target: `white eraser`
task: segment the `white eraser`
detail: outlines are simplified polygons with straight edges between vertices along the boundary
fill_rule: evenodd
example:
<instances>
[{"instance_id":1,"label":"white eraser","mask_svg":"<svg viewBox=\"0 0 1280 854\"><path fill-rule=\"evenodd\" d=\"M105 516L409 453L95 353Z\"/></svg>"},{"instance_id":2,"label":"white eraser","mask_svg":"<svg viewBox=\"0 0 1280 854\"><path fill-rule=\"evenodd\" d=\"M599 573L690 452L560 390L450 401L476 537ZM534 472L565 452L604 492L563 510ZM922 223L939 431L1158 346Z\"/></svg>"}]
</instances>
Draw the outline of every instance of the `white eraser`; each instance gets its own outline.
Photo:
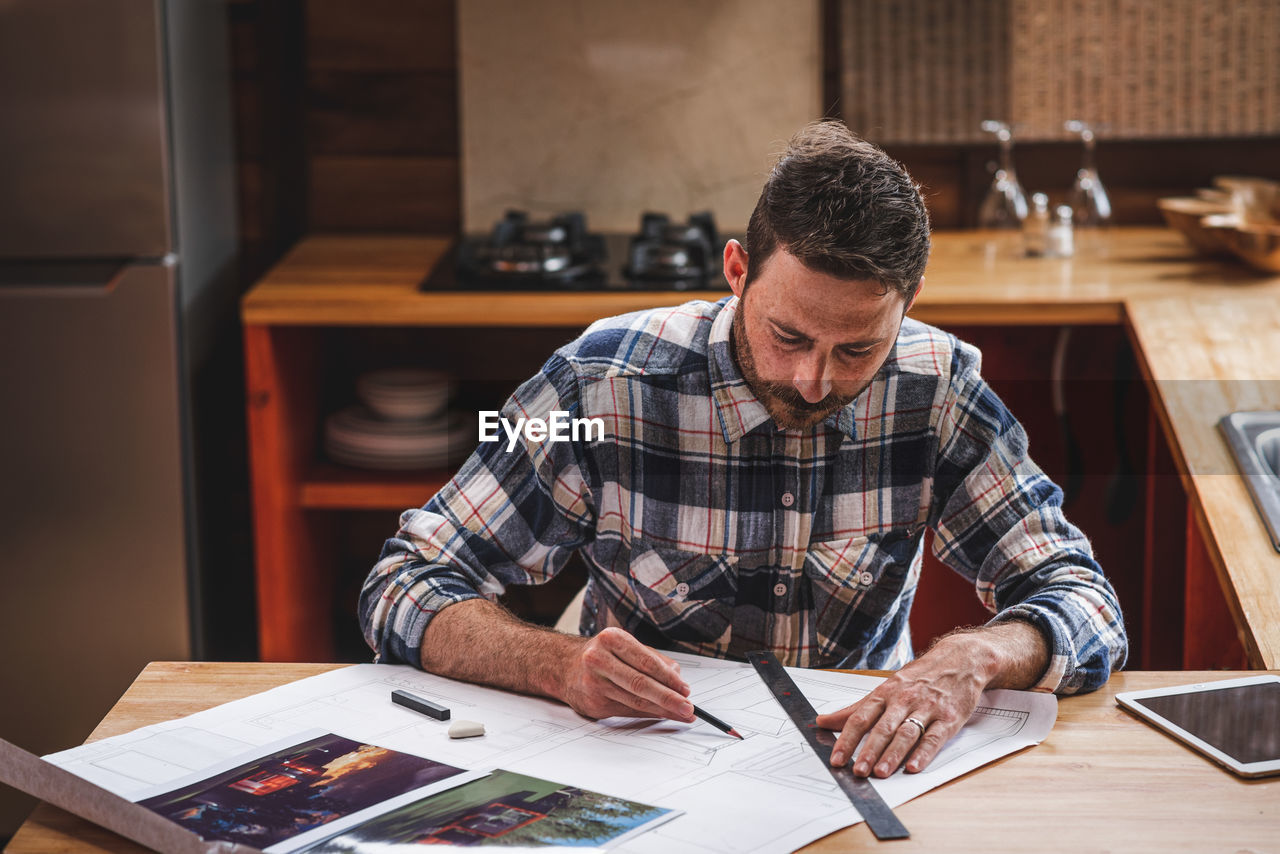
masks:
<instances>
[{"instance_id":1,"label":"white eraser","mask_svg":"<svg viewBox=\"0 0 1280 854\"><path fill-rule=\"evenodd\" d=\"M448 733L451 738L457 739L485 735L485 730L484 725L478 722L458 719L452 722L449 728Z\"/></svg>"}]
</instances>

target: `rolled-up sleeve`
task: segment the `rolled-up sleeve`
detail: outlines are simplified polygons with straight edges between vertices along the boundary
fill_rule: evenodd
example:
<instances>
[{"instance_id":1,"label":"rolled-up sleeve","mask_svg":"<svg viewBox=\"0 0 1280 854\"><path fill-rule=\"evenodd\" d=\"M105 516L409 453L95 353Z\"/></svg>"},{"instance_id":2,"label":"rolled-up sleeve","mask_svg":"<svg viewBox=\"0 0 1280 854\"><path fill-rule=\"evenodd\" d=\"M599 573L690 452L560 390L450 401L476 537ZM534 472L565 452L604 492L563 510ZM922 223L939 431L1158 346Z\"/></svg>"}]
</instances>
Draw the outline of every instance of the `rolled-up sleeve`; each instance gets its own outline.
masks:
<instances>
[{"instance_id":1,"label":"rolled-up sleeve","mask_svg":"<svg viewBox=\"0 0 1280 854\"><path fill-rule=\"evenodd\" d=\"M419 665L422 638L432 618L451 604L477 597L497 598L508 584L540 584L556 576L574 550L588 542L594 528L594 505L584 470L583 444L574 440L530 442L522 435L509 451L506 432L499 428L497 442L481 442L456 475L423 508L407 510L401 515L399 532L385 542L379 558L362 587L358 611L366 641L382 661ZM579 417L577 378L571 364L558 353L545 364L541 372L522 385L503 406L501 416L514 426L520 418L550 419L553 412L565 412L569 418Z\"/></svg>"},{"instance_id":2,"label":"rolled-up sleeve","mask_svg":"<svg viewBox=\"0 0 1280 854\"><path fill-rule=\"evenodd\" d=\"M1034 689L1064 694L1092 691L1107 681L1113 669L1122 668L1127 656L1127 638L1117 597L1094 556L1088 539L1062 514L1062 491L1029 459L1026 432L978 373L979 357L975 349L958 343L939 423L939 444L930 522L935 531L933 554L972 582L984 606L995 614L990 624L1022 619L1037 626L1052 646L1049 666Z\"/></svg>"}]
</instances>

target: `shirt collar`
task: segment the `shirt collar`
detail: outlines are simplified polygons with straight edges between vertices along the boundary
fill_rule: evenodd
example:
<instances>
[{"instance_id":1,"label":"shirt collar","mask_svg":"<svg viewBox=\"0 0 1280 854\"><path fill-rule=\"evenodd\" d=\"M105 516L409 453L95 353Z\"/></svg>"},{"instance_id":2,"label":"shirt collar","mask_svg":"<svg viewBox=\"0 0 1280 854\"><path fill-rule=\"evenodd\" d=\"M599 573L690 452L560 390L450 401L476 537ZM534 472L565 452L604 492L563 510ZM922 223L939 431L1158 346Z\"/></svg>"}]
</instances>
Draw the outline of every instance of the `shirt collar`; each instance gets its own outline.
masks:
<instances>
[{"instance_id":1,"label":"shirt collar","mask_svg":"<svg viewBox=\"0 0 1280 854\"><path fill-rule=\"evenodd\" d=\"M766 408L753 393L740 371L735 359L731 342L731 331L734 317L739 306L739 299L735 296L727 298L711 326L708 339L709 369L712 399L725 441L731 443L764 424L776 430ZM827 416L823 424L848 436L854 433L854 407L856 400Z\"/></svg>"},{"instance_id":2,"label":"shirt collar","mask_svg":"<svg viewBox=\"0 0 1280 854\"><path fill-rule=\"evenodd\" d=\"M709 368L712 401L716 410L725 441L731 443L762 424L771 421L766 409L751 390L738 368L731 343L731 328L740 300L735 296L727 299L711 325L708 342Z\"/></svg>"}]
</instances>

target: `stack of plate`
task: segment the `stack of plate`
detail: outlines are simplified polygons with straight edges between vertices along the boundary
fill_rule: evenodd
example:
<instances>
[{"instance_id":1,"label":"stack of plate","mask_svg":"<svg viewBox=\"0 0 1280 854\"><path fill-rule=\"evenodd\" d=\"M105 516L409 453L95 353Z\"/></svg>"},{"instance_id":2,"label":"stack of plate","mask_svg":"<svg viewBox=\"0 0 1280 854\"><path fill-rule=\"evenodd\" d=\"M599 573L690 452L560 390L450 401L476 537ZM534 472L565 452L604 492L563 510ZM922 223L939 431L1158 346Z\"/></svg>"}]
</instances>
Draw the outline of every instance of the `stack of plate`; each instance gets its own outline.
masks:
<instances>
[{"instance_id":1,"label":"stack of plate","mask_svg":"<svg viewBox=\"0 0 1280 854\"><path fill-rule=\"evenodd\" d=\"M364 468L387 470L415 469L444 466L458 456L457 452L467 448L468 431L460 418L447 412L451 383L446 375L425 370L404 368L377 371L361 375L357 381L357 393L364 405L350 407L328 416L325 423L325 448L330 458L339 463Z\"/></svg>"}]
</instances>

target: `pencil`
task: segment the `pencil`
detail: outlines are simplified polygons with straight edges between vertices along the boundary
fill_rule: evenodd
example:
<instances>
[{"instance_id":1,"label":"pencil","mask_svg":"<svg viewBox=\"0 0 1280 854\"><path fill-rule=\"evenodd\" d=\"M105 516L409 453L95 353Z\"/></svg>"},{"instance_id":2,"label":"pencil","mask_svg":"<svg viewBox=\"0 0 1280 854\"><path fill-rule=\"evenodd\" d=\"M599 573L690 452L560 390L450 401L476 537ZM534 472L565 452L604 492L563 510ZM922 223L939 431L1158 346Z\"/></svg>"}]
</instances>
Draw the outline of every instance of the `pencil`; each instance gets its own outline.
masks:
<instances>
[{"instance_id":1,"label":"pencil","mask_svg":"<svg viewBox=\"0 0 1280 854\"><path fill-rule=\"evenodd\" d=\"M693 709L695 716L714 726L724 732L742 740L746 740L732 727L694 704Z\"/></svg>"}]
</instances>

